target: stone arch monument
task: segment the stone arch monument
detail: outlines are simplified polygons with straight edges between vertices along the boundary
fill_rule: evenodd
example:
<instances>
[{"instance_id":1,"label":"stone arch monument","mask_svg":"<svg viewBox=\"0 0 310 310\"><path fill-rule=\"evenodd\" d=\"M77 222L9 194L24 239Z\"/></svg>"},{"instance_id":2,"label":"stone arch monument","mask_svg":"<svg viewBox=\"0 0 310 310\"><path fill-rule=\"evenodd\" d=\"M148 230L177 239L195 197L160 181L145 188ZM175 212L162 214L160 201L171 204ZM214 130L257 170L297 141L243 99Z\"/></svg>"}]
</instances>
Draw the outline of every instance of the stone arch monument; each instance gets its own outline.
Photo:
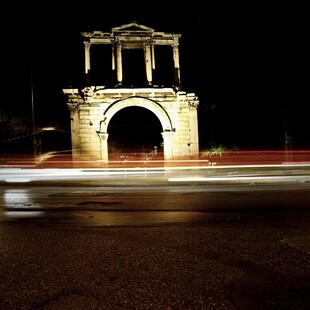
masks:
<instances>
[{"instance_id":1,"label":"stone arch monument","mask_svg":"<svg viewBox=\"0 0 310 310\"><path fill-rule=\"evenodd\" d=\"M113 28L110 33L98 31L88 32L82 32L85 54L85 87L81 89L63 89L70 112L72 151L73 161L99 161L106 164L109 160L108 147L109 140L108 125L115 114L123 108L137 106L147 109L156 115L162 127L163 151L165 160L182 159L190 159L195 158L199 155L198 120L197 110L199 103L198 97L193 93L187 93L181 90L179 55L179 39L182 35L162 32L156 32L151 28L132 22L132 23ZM111 86L92 86L91 71L91 48L94 44L111 46L112 76ZM127 49L139 49L143 51L144 59L145 85L125 86L123 79L123 52ZM173 68L173 74L174 78L173 85L165 86L154 85L153 78L156 72L155 64L156 46L167 46L172 48ZM139 122L136 118L133 122Z\"/></svg>"}]
</instances>

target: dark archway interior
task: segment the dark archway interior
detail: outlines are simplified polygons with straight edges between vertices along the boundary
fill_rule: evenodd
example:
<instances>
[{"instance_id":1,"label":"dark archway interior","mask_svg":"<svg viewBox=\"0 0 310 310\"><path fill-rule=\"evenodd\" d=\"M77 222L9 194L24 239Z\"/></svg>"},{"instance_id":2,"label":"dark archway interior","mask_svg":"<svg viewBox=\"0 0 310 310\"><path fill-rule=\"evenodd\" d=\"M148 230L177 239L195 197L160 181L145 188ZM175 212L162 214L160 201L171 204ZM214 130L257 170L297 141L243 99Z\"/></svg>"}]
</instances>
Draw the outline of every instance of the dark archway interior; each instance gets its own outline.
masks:
<instances>
[{"instance_id":1,"label":"dark archway interior","mask_svg":"<svg viewBox=\"0 0 310 310\"><path fill-rule=\"evenodd\" d=\"M126 107L117 112L112 118L108 126L108 138L109 154L114 153L135 153L133 152L143 153L162 152L162 145L163 141L161 133L162 133L162 127L160 121L154 113L144 108L135 106L133 107Z\"/></svg>"}]
</instances>

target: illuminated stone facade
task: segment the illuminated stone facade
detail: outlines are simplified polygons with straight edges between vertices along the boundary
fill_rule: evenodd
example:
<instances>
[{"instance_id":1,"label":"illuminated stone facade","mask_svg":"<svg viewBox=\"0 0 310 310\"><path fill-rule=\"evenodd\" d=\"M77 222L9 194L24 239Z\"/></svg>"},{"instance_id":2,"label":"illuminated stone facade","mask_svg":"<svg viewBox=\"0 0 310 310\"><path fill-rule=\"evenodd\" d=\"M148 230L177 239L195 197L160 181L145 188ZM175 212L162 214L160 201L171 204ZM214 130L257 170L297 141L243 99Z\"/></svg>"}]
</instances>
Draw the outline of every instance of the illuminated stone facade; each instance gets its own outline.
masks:
<instances>
[{"instance_id":1,"label":"illuminated stone facade","mask_svg":"<svg viewBox=\"0 0 310 310\"><path fill-rule=\"evenodd\" d=\"M109 155L108 150L109 137L108 128L109 123L115 114L123 108L136 106L147 109L156 115L162 126L163 150L165 160L184 158L190 159L197 157L199 152L198 125L197 109L200 102L194 93L187 93L181 90L179 58L179 39L182 35L160 32L156 32L151 28L133 22L120 27L112 28L111 33L98 31L83 33L85 52L85 68L86 86L82 89L64 89L63 91L66 97L71 119L71 133L73 161L98 161L104 163L108 162ZM91 48L93 44L111 45L113 86L104 86L91 86ZM122 53L123 49L143 49L145 73L145 85L130 87L123 85L123 74ZM172 51L174 74L174 85L169 87L153 85L153 75L155 71L155 49L157 45L172 46Z\"/></svg>"}]
</instances>

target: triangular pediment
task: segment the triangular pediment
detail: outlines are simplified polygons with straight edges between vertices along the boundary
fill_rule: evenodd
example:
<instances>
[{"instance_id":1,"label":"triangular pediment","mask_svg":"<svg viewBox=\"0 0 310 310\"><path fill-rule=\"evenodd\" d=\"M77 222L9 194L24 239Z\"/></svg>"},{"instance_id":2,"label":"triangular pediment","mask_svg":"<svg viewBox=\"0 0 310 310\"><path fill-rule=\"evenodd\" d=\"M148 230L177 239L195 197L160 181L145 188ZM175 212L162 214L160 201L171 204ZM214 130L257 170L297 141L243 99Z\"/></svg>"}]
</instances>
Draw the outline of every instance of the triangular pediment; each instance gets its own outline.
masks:
<instances>
[{"instance_id":1,"label":"triangular pediment","mask_svg":"<svg viewBox=\"0 0 310 310\"><path fill-rule=\"evenodd\" d=\"M144 32L153 33L154 31L154 29L137 23L135 22L130 22L132 23L125 24L121 26L112 28L112 32Z\"/></svg>"}]
</instances>

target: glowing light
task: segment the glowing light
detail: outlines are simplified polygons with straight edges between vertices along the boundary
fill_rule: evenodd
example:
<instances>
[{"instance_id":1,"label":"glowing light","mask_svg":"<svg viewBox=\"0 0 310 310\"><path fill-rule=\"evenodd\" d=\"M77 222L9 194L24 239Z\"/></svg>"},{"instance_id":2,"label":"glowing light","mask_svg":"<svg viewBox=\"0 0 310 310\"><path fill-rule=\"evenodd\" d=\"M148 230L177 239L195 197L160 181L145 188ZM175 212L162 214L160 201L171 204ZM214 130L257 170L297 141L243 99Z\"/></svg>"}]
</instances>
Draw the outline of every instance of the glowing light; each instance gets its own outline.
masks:
<instances>
[{"instance_id":1,"label":"glowing light","mask_svg":"<svg viewBox=\"0 0 310 310\"><path fill-rule=\"evenodd\" d=\"M107 180L115 178L157 178L161 180L168 180L169 182L190 181L219 181L224 180L229 181L233 180L244 181L258 180L260 178L278 180L288 179L295 180L301 176L305 182L309 182L310 170L310 163L304 164L297 163L293 164L276 164L234 165L212 166L202 166L196 165L188 166L148 167L134 168L136 167L110 168L74 169L70 168L45 168L41 169L17 168L0 169L0 181L11 182L48 181L63 180Z\"/></svg>"},{"instance_id":2,"label":"glowing light","mask_svg":"<svg viewBox=\"0 0 310 310\"><path fill-rule=\"evenodd\" d=\"M5 214L5 216L9 218L27 218L38 217L45 213L41 211L7 211L3 213Z\"/></svg>"},{"instance_id":3,"label":"glowing light","mask_svg":"<svg viewBox=\"0 0 310 310\"><path fill-rule=\"evenodd\" d=\"M9 179L5 179L5 182L11 183L10 182L22 183L31 182L31 180L27 178L13 178Z\"/></svg>"},{"instance_id":4,"label":"glowing light","mask_svg":"<svg viewBox=\"0 0 310 310\"><path fill-rule=\"evenodd\" d=\"M9 208L10 210L18 208L19 209L23 208L27 209L29 206L39 208L42 206L36 204L32 199L31 195L27 189L6 189L4 193L4 205L8 211Z\"/></svg>"},{"instance_id":5,"label":"glowing light","mask_svg":"<svg viewBox=\"0 0 310 310\"><path fill-rule=\"evenodd\" d=\"M58 129L55 127L44 127L40 129L42 130L40 131L53 131Z\"/></svg>"},{"instance_id":6,"label":"glowing light","mask_svg":"<svg viewBox=\"0 0 310 310\"><path fill-rule=\"evenodd\" d=\"M231 177L227 177L223 176L225 177L194 177L196 178L188 177L182 177L180 178L176 177L172 178L168 178L169 183L170 182L204 182L225 181L245 181L253 183L261 181L265 182L269 180L270 181L288 181L286 180L295 181L310 182L310 177L306 178L303 176L266 176L244 177L237 177L239 176Z\"/></svg>"}]
</instances>

